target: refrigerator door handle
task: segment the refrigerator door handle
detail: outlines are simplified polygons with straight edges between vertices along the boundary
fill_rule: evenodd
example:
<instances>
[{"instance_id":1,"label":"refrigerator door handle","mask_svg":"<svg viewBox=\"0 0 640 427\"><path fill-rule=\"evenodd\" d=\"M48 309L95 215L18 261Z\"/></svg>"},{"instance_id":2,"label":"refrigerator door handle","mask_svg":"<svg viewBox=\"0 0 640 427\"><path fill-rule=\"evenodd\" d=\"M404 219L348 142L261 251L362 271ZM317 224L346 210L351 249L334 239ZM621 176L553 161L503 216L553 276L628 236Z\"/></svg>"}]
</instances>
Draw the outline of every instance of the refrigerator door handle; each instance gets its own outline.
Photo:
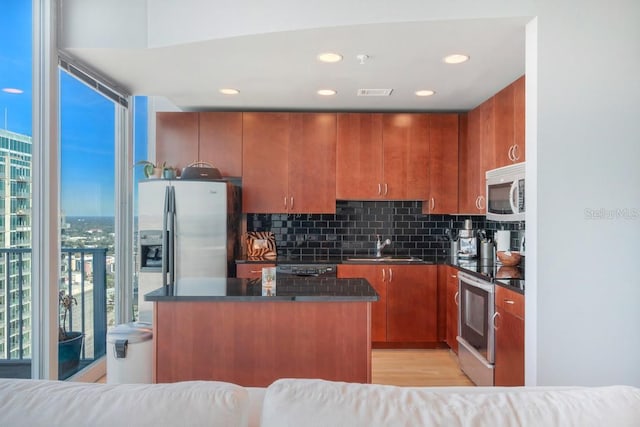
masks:
<instances>
[{"instance_id":1,"label":"refrigerator door handle","mask_svg":"<svg viewBox=\"0 0 640 427\"><path fill-rule=\"evenodd\" d=\"M164 205L163 209L162 242L162 285L167 287L168 283L167 279L168 269L168 250L169 252L168 243L168 224L170 191L170 187L165 187Z\"/></svg>"}]
</instances>

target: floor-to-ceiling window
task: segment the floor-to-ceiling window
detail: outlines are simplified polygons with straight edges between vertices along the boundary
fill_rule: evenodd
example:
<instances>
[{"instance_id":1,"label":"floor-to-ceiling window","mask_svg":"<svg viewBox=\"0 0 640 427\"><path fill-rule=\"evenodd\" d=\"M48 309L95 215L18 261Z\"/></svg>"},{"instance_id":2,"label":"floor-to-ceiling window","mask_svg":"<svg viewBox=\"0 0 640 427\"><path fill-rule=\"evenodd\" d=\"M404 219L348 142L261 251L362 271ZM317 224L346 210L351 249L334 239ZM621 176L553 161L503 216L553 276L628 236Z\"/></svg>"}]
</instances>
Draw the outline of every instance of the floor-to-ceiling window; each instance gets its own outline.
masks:
<instances>
[{"instance_id":1,"label":"floor-to-ceiling window","mask_svg":"<svg viewBox=\"0 0 640 427\"><path fill-rule=\"evenodd\" d=\"M30 1L9 0L1 2L0 25L5 36L0 37L0 251L0 377L31 377L30 363L32 355L32 283L31 279L32 171L32 9Z\"/></svg>"},{"instance_id":2,"label":"floor-to-ceiling window","mask_svg":"<svg viewBox=\"0 0 640 427\"><path fill-rule=\"evenodd\" d=\"M106 327L115 325L115 268L117 260L115 255L115 211L116 115L118 104L103 95L78 78L61 69L59 86L60 112L60 230L61 234L59 291L64 302L64 295L71 304L66 314L61 306L61 325L59 350L60 378L66 378L84 365L104 356ZM81 351L76 354L71 348L67 355L63 346L74 339L78 341L75 348ZM66 360L77 356L79 364L75 365L74 359Z\"/></svg>"},{"instance_id":3,"label":"floor-to-ceiling window","mask_svg":"<svg viewBox=\"0 0 640 427\"><path fill-rule=\"evenodd\" d=\"M66 372L57 371L64 378L105 354L105 334L108 326L130 318L131 306L116 317L117 296L132 294L133 258L131 229L133 161L128 103L130 98L91 75L79 73L66 57L60 62L59 81L50 84L47 54L55 57L53 19L55 3L18 0L5 0L0 7L0 24L5 36L0 38L0 377L46 377L57 377L46 368L65 364L66 351L58 344L58 363L48 356L56 353L52 350L64 334L77 331L83 333L79 365ZM72 298L71 310L65 316L58 304L59 291ZM58 196L46 184L57 175L60 179ZM55 243L60 239L60 248L54 249L42 240L43 236ZM48 226L47 216L57 218L52 227ZM126 261L118 263L115 257L124 253ZM47 154L48 147L59 147L59 151ZM49 114L56 104L60 111ZM57 325L64 319L62 333ZM51 116L56 124L46 123Z\"/></svg>"}]
</instances>

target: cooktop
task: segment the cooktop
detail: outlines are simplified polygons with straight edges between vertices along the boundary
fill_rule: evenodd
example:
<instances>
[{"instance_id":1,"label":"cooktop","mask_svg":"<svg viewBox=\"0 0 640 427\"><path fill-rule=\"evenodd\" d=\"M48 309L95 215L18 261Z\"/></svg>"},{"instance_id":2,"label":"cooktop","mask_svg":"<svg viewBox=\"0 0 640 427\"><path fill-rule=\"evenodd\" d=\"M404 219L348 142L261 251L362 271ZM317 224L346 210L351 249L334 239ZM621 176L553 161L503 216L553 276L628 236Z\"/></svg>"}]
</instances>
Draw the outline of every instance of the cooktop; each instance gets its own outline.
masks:
<instances>
[{"instance_id":1,"label":"cooktop","mask_svg":"<svg viewBox=\"0 0 640 427\"><path fill-rule=\"evenodd\" d=\"M451 263L490 281L505 280L518 280L524 282L525 276L523 267L519 266L505 266L499 263L484 263L480 260L456 260Z\"/></svg>"}]
</instances>

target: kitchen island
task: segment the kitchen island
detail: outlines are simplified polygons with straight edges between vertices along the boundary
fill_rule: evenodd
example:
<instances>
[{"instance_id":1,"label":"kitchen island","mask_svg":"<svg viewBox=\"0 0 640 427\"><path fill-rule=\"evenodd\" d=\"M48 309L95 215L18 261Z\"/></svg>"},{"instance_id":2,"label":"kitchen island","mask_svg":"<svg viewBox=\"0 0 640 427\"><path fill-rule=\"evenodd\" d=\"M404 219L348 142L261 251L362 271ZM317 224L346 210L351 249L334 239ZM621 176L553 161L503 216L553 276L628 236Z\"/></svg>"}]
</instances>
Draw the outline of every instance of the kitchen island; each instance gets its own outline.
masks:
<instances>
[{"instance_id":1,"label":"kitchen island","mask_svg":"<svg viewBox=\"0 0 640 427\"><path fill-rule=\"evenodd\" d=\"M211 380L231 382L245 386L267 386L279 378L318 378L330 380L365 383L371 383L371 333L370 329L371 303L378 300L378 295L366 280L304 277L277 278L276 291L264 297L261 280L228 278L214 279L184 279L175 286L158 289L144 296L145 300L153 302L154 358L154 381L159 383L195 380Z\"/></svg>"}]
</instances>

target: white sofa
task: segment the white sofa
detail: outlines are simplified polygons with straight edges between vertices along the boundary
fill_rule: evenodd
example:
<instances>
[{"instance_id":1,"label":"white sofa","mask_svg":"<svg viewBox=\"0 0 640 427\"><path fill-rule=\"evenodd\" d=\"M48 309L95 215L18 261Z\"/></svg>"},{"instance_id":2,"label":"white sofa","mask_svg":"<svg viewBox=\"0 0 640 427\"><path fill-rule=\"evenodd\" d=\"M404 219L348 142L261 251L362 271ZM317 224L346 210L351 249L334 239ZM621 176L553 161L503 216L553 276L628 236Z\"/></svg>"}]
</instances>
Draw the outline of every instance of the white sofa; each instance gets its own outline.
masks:
<instances>
[{"instance_id":1,"label":"white sofa","mask_svg":"<svg viewBox=\"0 0 640 427\"><path fill-rule=\"evenodd\" d=\"M0 426L15 426L243 426L285 427L290 426L494 426L640 426L640 389L627 386L580 388L576 387L528 388L452 387L448 388L383 386L300 379L285 379L277 381L267 388L247 388L228 383L200 381L150 385L134 384L112 385L33 380L14 380L0 379Z\"/></svg>"}]
</instances>

